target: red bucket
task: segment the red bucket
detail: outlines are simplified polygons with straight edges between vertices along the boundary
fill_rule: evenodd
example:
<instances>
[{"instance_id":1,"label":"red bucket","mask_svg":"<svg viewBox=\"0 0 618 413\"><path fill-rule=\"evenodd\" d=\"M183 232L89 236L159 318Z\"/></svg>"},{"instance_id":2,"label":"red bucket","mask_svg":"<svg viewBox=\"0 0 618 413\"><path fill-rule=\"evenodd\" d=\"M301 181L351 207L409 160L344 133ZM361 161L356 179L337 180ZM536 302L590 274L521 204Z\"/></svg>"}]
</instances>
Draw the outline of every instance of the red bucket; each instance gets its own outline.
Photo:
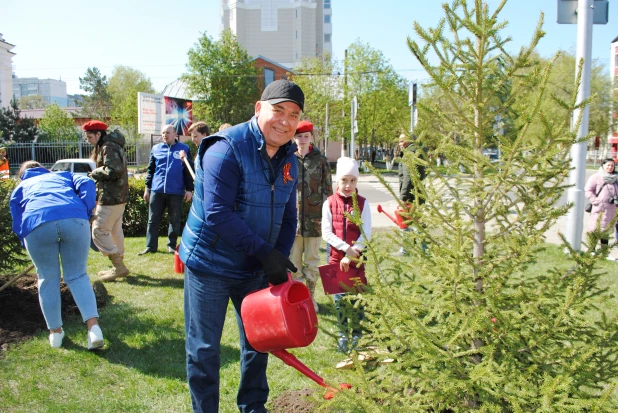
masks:
<instances>
[{"instance_id":1,"label":"red bucket","mask_svg":"<svg viewBox=\"0 0 618 413\"><path fill-rule=\"evenodd\" d=\"M181 260L178 252L180 245L178 245L174 253L174 269L175 273L182 274L184 273L184 264Z\"/></svg>"},{"instance_id":2,"label":"red bucket","mask_svg":"<svg viewBox=\"0 0 618 413\"><path fill-rule=\"evenodd\" d=\"M309 290L302 282L294 281L288 273L289 280L281 284L263 289L247 295L241 305L241 315L247 339L254 349L264 353L273 351L307 346L312 343L316 336L318 323L317 318Z\"/></svg>"}]
</instances>

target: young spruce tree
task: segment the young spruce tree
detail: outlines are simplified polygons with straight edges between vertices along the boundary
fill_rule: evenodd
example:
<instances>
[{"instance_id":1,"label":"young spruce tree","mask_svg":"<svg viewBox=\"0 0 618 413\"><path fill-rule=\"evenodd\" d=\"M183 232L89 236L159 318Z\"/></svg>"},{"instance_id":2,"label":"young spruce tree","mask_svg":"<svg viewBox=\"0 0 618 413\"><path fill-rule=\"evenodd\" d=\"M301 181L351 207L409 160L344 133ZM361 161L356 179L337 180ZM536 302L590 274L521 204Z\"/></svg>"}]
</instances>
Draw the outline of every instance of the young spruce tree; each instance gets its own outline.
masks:
<instances>
[{"instance_id":1,"label":"young spruce tree","mask_svg":"<svg viewBox=\"0 0 618 413\"><path fill-rule=\"evenodd\" d=\"M405 206L413 231L389 236L396 245L403 243L410 254L406 257L392 257L393 245L375 237L368 250L367 273L372 290L359 296L366 308L365 333L358 350L376 347L388 353L375 356L393 358L395 362L372 367L357 360L350 381L357 391L340 392L325 408L351 411L414 412L594 412L618 411L613 382L618 375L618 346L617 321L602 314L609 295L599 286L599 271L594 268L597 257L569 250L569 268L554 268L532 275L528 270L543 249L545 232L570 206L554 207L563 193L570 166L569 150L578 140L570 130L571 113L577 106L575 96L567 101L544 93L553 63L541 64L532 52L543 35L541 18L529 46L512 56L504 49L511 39L500 37L506 23L497 20L505 0L493 12L481 1L457 0L444 7L445 17L435 29L424 29L416 22L415 29L423 44L408 39L409 48L430 76L432 87L440 91L441 99L421 105L419 115L440 126L441 134L421 133L418 139L431 155L443 154L451 161L448 173L439 172L429 157L406 154L403 160L412 172L418 164L424 164L430 174L424 182L414 177L417 195L427 203ZM563 108L563 116L548 118L539 110L541 101L554 98ZM494 164L482 153L485 148L499 146L502 161ZM528 133L529 124L538 118L543 126L539 137ZM535 90L534 101L521 102L523 91ZM429 54L437 57L438 65L430 64Z\"/></svg>"}]
</instances>

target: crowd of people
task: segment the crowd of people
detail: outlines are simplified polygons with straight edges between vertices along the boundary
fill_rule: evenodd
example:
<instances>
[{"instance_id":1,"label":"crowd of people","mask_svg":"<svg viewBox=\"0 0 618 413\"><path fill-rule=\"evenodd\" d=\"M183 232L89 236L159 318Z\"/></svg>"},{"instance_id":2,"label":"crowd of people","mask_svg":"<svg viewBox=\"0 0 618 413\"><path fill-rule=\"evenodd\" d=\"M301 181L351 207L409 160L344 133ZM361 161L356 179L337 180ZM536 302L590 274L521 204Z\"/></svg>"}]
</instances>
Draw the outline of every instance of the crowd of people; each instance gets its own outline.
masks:
<instances>
[{"instance_id":1,"label":"crowd of people","mask_svg":"<svg viewBox=\"0 0 618 413\"><path fill-rule=\"evenodd\" d=\"M255 105L254 116L247 122L236 125L223 124L214 134L205 122L195 122L188 131L198 149L195 156L186 144L180 142L173 125L164 125L162 132L162 142L152 147L143 197L149 206L146 248L139 255L157 253L160 221L166 208L169 216L167 252L178 252L184 264L184 304L186 339L186 366L192 405L195 412L218 412L219 395L220 344L228 302L234 305L240 336L241 379L236 402L241 412L264 412L269 390L266 374L268 355L255 350L246 338L240 312L241 302L251 292L288 281L288 273L308 287L317 313L320 309L313 297L319 276L320 245L323 240L328 244L328 263L336 265L343 272L362 266L363 252L371 233L371 216L369 202L358 193L359 163L352 158L342 157L337 161L334 193L329 162L314 143L314 124L302 119L305 98L300 86L287 80L277 80L268 85ZM90 245L111 260L111 268L98 273L102 281L114 281L131 273L124 263L125 250L122 223L129 192L124 136L117 130L110 132L105 122L94 120L83 125L85 137L94 147L92 159L97 163L89 178L66 172L52 173L34 161L24 162L19 173L19 183L12 194L10 203L14 230L30 255L38 273L40 304L48 327L51 348L61 347L64 336L60 308L60 281L62 277L70 289L88 329L88 350L103 348L105 343L98 319L97 304L86 268ZM343 311L344 294L336 294L334 300L340 327L338 349L346 353L355 346L362 333L363 308L353 303ZM346 214L353 213L353 194L358 202L362 228L348 219ZM182 201L192 203L185 227L180 228Z\"/></svg>"}]
</instances>

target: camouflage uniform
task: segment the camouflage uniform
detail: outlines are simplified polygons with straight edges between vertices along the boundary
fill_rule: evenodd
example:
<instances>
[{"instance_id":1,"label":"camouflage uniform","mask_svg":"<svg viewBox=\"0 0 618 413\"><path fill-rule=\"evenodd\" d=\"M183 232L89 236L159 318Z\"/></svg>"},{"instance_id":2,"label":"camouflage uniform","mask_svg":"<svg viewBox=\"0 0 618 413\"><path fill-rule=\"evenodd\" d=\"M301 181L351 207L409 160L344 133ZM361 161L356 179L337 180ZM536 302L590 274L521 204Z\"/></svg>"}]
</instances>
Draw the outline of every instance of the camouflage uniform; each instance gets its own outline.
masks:
<instances>
[{"instance_id":1,"label":"camouflage uniform","mask_svg":"<svg viewBox=\"0 0 618 413\"><path fill-rule=\"evenodd\" d=\"M297 189L297 201L298 219L297 232L290 259L299 270L293 277L298 280L304 280L311 292L312 298L319 273L318 267L319 261L318 255L321 236L322 204L333 193L330 167L326 157L322 155L317 148L312 147L308 153L302 158L297 151L299 175ZM303 251L304 259L305 268L303 268ZM314 306L318 309L314 299Z\"/></svg>"},{"instance_id":2,"label":"camouflage uniform","mask_svg":"<svg viewBox=\"0 0 618 413\"><path fill-rule=\"evenodd\" d=\"M125 138L117 129L115 131L101 138L96 146L99 146L97 158L95 160L97 167L91 174L91 178L96 181L97 193L97 203L100 205L110 205L127 204L129 193L128 177L126 163L126 157L124 152Z\"/></svg>"},{"instance_id":3,"label":"camouflage uniform","mask_svg":"<svg viewBox=\"0 0 618 413\"><path fill-rule=\"evenodd\" d=\"M96 181L97 193L97 206L95 212L92 232L93 242L99 250L112 261L112 269L99 272L100 280L109 281L129 273L123 262L124 250L124 236L122 228L123 214L129 195L128 175L124 150L125 138L117 129L116 130L108 135L102 136L97 144L96 168L91 174L91 178Z\"/></svg>"}]
</instances>

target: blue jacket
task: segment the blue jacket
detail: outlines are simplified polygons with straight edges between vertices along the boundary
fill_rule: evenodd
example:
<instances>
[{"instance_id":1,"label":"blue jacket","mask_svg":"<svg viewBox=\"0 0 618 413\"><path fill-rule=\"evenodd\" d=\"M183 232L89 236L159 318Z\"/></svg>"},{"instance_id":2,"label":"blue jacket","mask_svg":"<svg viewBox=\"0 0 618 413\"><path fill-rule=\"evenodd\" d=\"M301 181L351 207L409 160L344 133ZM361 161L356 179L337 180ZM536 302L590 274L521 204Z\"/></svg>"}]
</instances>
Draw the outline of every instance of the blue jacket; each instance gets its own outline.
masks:
<instances>
[{"instance_id":1,"label":"blue jacket","mask_svg":"<svg viewBox=\"0 0 618 413\"><path fill-rule=\"evenodd\" d=\"M183 143L177 141L170 146L165 143L161 143L154 146L151 151L151 155L146 178L146 187L155 192L180 195L184 195L186 191L193 191L194 187L193 180L184 166L182 161L179 156L179 151L184 150L191 165L192 163L192 157L188 146Z\"/></svg>"},{"instance_id":2,"label":"blue jacket","mask_svg":"<svg viewBox=\"0 0 618 413\"><path fill-rule=\"evenodd\" d=\"M191 270L235 278L263 275L261 261L274 247L288 257L293 244L297 225L296 199L296 189L298 174L295 152L296 148L292 142L283 145L272 159L267 155L263 137L255 117L250 121L225 130L204 139L199 147L194 198L182 237L180 248L180 258Z\"/></svg>"},{"instance_id":3,"label":"blue jacket","mask_svg":"<svg viewBox=\"0 0 618 413\"><path fill-rule=\"evenodd\" d=\"M89 219L96 204L96 191L95 182L88 177L75 175L68 171L53 173L44 168L32 168L26 170L22 176L22 182L13 190L10 201L10 208L13 222L11 227L23 243L24 238L38 226L47 222L70 218Z\"/></svg>"}]
</instances>

